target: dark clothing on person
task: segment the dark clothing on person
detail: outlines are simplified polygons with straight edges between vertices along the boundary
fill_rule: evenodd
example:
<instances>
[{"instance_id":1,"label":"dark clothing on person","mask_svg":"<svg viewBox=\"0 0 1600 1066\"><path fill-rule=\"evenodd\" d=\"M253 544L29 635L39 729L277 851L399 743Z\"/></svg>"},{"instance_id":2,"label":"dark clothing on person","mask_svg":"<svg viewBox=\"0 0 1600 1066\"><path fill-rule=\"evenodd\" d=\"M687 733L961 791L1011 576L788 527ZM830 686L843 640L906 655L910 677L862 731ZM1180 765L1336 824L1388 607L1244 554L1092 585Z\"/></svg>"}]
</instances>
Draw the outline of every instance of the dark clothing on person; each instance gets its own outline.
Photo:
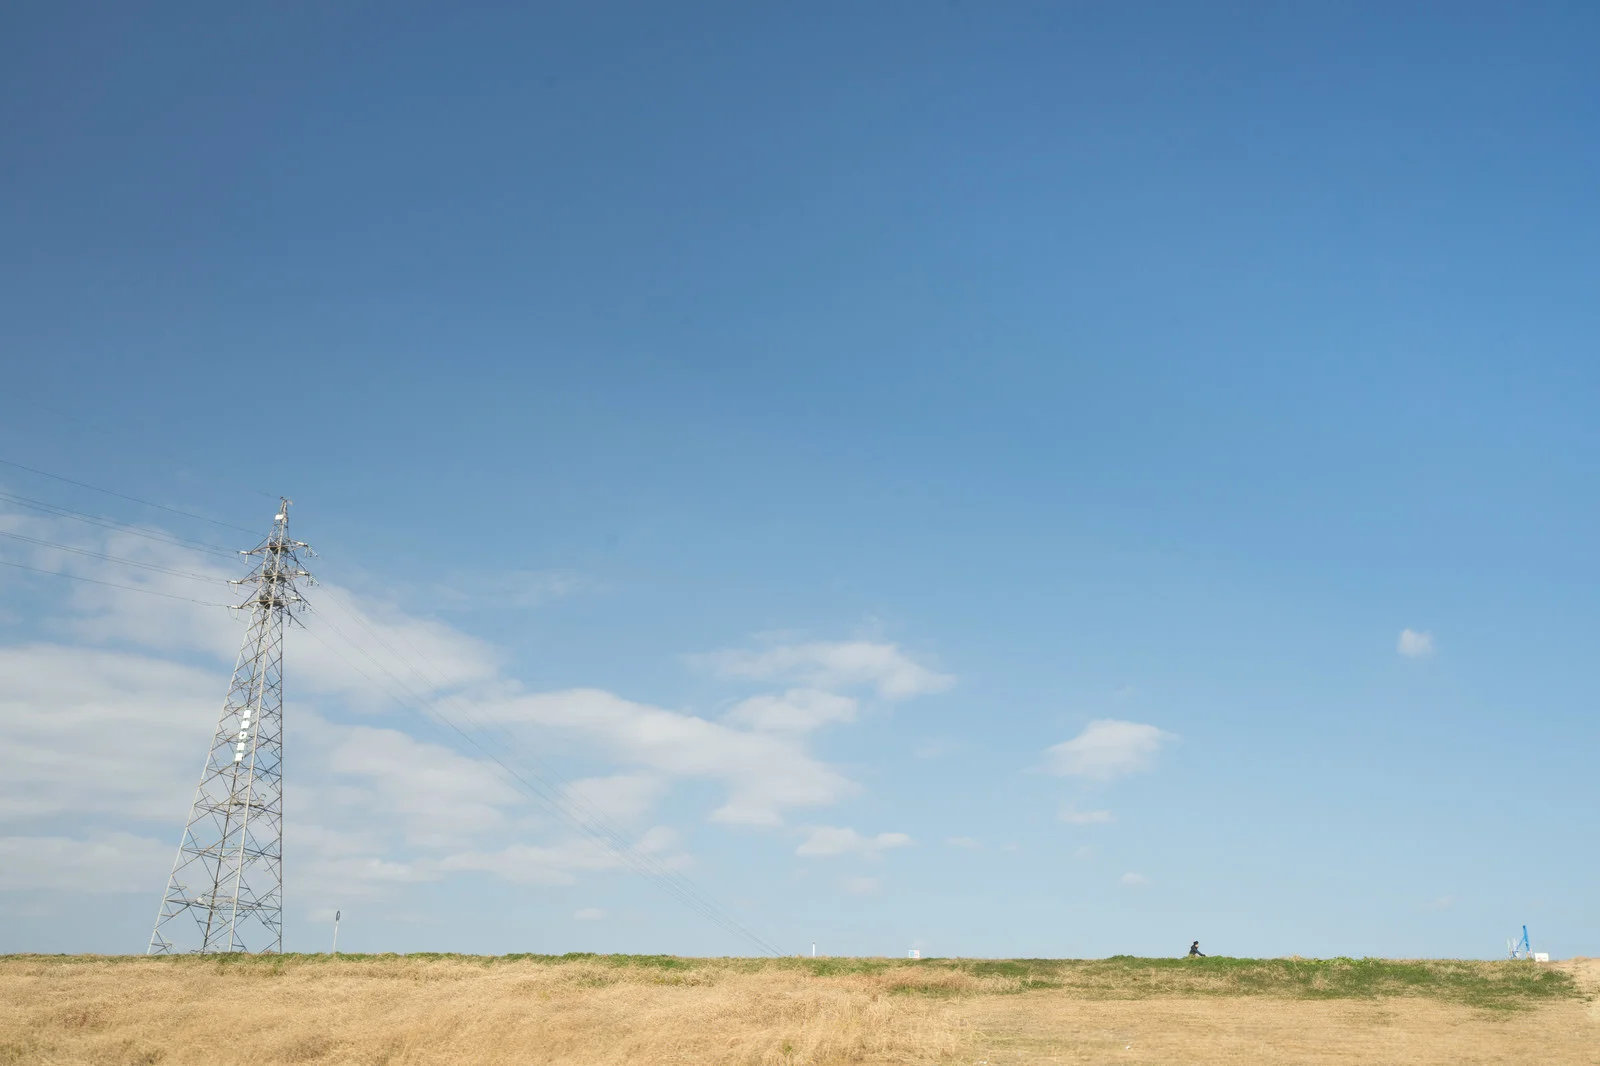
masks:
<instances>
[{"instance_id":1,"label":"dark clothing on person","mask_svg":"<svg viewBox=\"0 0 1600 1066\"><path fill-rule=\"evenodd\" d=\"M1190 957L1206 957L1204 953L1200 951L1198 941L1194 941L1188 953Z\"/></svg>"}]
</instances>

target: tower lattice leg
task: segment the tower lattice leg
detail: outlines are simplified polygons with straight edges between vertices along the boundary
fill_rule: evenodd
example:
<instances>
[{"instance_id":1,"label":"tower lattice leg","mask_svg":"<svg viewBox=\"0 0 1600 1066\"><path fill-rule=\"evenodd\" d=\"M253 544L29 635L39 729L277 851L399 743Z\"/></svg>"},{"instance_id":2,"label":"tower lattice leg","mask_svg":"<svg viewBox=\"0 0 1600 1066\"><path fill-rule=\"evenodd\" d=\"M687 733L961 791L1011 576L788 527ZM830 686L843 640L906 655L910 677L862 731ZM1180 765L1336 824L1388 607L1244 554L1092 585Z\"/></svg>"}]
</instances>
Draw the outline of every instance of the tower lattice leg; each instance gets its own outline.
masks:
<instances>
[{"instance_id":1,"label":"tower lattice leg","mask_svg":"<svg viewBox=\"0 0 1600 1066\"><path fill-rule=\"evenodd\" d=\"M301 601L295 581L309 577L296 553L309 547L288 537L288 499L284 499L268 538L246 555L258 558L249 575L237 584L253 586L252 596L237 609L250 611L249 624L148 946L148 953L203 952L282 952L283 707L283 644L285 624Z\"/></svg>"}]
</instances>

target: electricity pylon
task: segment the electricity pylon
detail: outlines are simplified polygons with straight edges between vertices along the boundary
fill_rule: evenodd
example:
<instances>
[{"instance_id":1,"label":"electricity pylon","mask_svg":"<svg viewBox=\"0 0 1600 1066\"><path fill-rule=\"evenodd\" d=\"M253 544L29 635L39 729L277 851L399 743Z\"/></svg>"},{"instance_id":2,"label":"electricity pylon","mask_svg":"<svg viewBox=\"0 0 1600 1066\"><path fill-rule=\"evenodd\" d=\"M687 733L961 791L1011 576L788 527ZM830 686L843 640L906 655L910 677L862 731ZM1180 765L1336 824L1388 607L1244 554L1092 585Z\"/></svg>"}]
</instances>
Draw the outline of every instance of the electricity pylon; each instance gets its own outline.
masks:
<instances>
[{"instance_id":1,"label":"electricity pylon","mask_svg":"<svg viewBox=\"0 0 1600 1066\"><path fill-rule=\"evenodd\" d=\"M254 587L249 599L234 609L250 612L248 628L146 953L203 952L282 952L282 762L283 642L285 625L303 601L295 581L311 578L296 555L301 550L314 557L308 545L288 537L288 498L283 498L269 536L253 550L239 554L257 558L248 576L232 583Z\"/></svg>"}]
</instances>

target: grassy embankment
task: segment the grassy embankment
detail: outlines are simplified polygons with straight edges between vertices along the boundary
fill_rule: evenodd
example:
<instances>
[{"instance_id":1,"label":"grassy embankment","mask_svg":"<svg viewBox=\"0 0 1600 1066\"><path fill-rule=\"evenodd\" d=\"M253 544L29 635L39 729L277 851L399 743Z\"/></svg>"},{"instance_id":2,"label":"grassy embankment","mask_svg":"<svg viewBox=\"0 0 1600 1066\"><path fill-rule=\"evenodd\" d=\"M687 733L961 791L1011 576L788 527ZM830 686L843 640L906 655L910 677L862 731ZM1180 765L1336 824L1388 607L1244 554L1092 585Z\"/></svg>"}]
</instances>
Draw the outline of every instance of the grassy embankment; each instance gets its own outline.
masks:
<instances>
[{"instance_id":1,"label":"grassy embankment","mask_svg":"<svg viewBox=\"0 0 1600 1066\"><path fill-rule=\"evenodd\" d=\"M1242 1044L1277 1049L1306 1061L1343 1062L1382 1052L1395 1062L1443 1062L1491 1042L1518 1048L1519 1016L1531 1031L1549 1031L1544 1018L1577 1019L1574 1040L1588 1035L1580 988L1565 968L1510 962L1205 958L1076 960L696 959L654 956L427 955L242 957L0 957L0 1062L184 1064L278 1063L681 1062L775 1066L864 1062L1079 1061L1078 1055L1182 1048L1187 1061L1226 1061ZM1396 1038L1416 1053L1399 1054Z\"/></svg>"},{"instance_id":2,"label":"grassy embankment","mask_svg":"<svg viewBox=\"0 0 1600 1066\"><path fill-rule=\"evenodd\" d=\"M1493 1010L1519 1010L1579 995L1570 972L1513 961L1271 958L1150 958L1119 956L1101 960L1057 959L896 959L846 957L754 959L572 953L558 956L523 953L483 956L431 952L406 954L287 954L278 956L146 957L138 956L0 956L0 964L35 963L201 967L220 976L277 976L309 967L338 966L353 975L372 965L386 972L440 962L485 969L526 966L568 968L584 987L601 987L618 984L701 985L734 976L785 974L813 978L863 978L885 994L942 996L1011 994L1057 988L1079 997L1133 999L1155 996L1262 996L1295 999L1357 999L1414 996Z\"/></svg>"}]
</instances>

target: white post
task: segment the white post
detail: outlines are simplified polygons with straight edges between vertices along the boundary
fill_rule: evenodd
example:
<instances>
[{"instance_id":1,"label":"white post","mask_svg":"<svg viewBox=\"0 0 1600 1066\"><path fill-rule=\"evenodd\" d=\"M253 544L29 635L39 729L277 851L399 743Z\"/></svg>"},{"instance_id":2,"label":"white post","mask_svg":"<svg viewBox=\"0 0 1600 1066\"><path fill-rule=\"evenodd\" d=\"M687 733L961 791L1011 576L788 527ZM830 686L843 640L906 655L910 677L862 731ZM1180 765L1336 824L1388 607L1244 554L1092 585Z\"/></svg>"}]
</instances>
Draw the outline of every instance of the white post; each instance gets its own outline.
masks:
<instances>
[{"instance_id":1,"label":"white post","mask_svg":"<svg viewBox=\"0 0 1600 1066\"><path fill-rule=\"evenodd\" d=\"M814 959L816 956L816 944L814 941L811 946L811 954Z\"/></svg>"},{"instance_id":2,"label":"white post","mask_svg":"<svg viewBox=\"0 0 1600 1066\"><path fill-rule=\"evenodd\" d=\"M335 920L333 934L333 941L332 954L337 955L337 940L339 923L341 916L341 912L336 910Z\"/></svg>"}]
</instances>

